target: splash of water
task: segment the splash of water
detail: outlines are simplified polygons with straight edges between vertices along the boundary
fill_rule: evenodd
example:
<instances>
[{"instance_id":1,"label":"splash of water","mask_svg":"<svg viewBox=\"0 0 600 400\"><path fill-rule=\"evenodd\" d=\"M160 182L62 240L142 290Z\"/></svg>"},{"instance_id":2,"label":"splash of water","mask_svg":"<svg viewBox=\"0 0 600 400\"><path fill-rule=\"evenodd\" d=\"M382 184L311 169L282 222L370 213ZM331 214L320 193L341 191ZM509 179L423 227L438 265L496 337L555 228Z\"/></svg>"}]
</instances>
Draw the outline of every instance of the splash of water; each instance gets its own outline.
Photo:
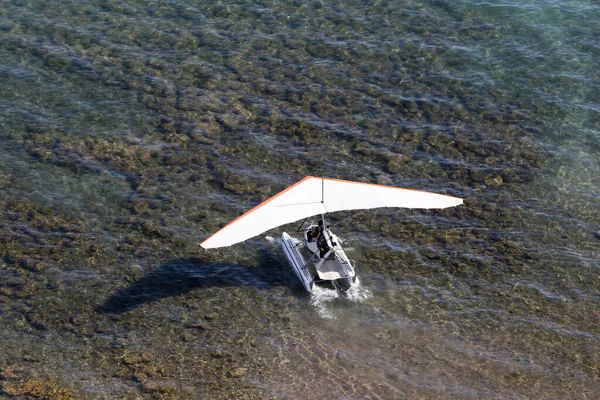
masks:
<instances>
[{"instance_id":1,"label":"splash of water","mask_svg":"<svg viewBox=\"0 0 600 400\"><path fill-rule=\"evenodd\" d=\"M347 290L345 294L345 298L353 302L357 303L361 303L365 301L373 296L372 292L366 287L361 285L359 277L357 276L354 284Z\"/></svg>"},{"instance_id":2,"label":"splash of water","mask_svg":"<svg viewBox=\"0 0 600 400\"><path fill-rule=\"evenodd\" d=\"M311 306L313 307L322 318L331 319L337 319L331 308L330 305L331 302L340 297L339 292L335 289L331 289L325 288L315 285L311 293L310 302Z\"/></svg>"},{"instance_id":3,"label":"splash of water","mask_svg":"<svg viewBox=\"0 0 600 400\"><path fill-rule=\"evenodd\" d=\"M326 288L316 285L311 293L310 303L321 317L327 319L337 319L337 316L334 305L338 302L348 302L361 303L372 297L372 292L366 287L361 285L360 280L357 276L355 283L345 292L340 292L339 290Z\"/></svg>"},{"instance_id":4,"label":"splash of water","mask_svg":"<svg viewBox=\"0 0 600 400\"><path fill-rule=\"evenodd\" d=\"M265 238L269 244L274 245L276 245L280 243L280 239L275 238L271 236L267 235Z\"/></svg>"}]
</instances>

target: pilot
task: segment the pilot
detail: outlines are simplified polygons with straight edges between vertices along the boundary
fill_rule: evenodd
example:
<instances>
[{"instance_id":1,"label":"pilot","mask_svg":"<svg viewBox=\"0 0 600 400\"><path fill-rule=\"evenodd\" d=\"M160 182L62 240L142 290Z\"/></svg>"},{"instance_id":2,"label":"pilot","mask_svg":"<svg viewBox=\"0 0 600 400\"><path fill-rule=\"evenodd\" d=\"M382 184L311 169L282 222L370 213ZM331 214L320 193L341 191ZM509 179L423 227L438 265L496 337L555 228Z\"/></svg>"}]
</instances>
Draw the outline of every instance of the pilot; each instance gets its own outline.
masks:
<instances>
[{"instance_id":1,"label":"pilot","mask_svg":"<svg viewBox=\"0 0 600 400\"><path fill-rule=\"evenodd\" d=\"M313 226L309 231L307 234L308 243L309 242L313 242L318 241L320 234L319 228L317 226Z\"/></svg>"},{"instance_id":2,"label":"pilot","mask_svg":"<svg viewBox=\"0 0 600 400\"><path fill-rule=\"evenodd\" d=\"M326 238L323 232L323 223L321 219L318 223L319 229L318 227L317 246L318 247L320 254L320 259L321 257L322 259L329 249Z\"/></svg>"}]
</instances>

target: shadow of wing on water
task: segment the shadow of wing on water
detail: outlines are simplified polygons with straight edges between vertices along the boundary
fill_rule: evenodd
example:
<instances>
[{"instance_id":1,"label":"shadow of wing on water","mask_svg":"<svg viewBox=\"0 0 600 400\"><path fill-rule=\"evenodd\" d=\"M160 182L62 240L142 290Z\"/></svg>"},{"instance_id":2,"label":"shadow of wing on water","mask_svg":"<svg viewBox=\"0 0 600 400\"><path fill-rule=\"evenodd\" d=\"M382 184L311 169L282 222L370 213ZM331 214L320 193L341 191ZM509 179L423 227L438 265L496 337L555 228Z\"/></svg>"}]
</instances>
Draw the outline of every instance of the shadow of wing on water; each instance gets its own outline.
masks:
<instances>
[{"instance_id":1,"label":"shadow of wing on water","mask_svg":"<svg viewBox=\"0 0 600 400\"><path fill-rule=\"evenodd\" d=\"M195 289L203 288L237 286L250 286L263 289L283 285L280 264L271 262L263 263L257 267L253 267L236 264L218 263L208 263L196 258L170 260L161 266L130 286L111 295L96 311L103 313L121 313L154 301L169 297L181 295Z\"/></svg>"}]
</instances>

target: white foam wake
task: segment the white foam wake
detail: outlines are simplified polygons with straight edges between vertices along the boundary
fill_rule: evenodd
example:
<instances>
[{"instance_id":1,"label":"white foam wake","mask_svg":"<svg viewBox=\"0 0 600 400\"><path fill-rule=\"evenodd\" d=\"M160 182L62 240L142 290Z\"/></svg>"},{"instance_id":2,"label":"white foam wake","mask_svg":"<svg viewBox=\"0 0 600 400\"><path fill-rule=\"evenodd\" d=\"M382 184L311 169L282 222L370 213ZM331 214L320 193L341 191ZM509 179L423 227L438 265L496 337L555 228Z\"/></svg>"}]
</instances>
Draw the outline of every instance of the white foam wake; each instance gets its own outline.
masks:
<instances>
[{"instance_id":1,"label":"white foam wake","mask_svg":"<svg viewBox=\"0 0 600 400\"><path fill-rule=\"evenodd\" d=\"M340 299L340 303L347 302L361 303L372 297L372 292L367 288L361 285L359 278L357 276L355 282L344 294L335 289L324 288L316 285L311 293L310 303L322 318L331 319L336 319L337 317L335 312L334 303L336 303L336 299Z\"/></svg>"},{"instance_id":2,"label":"white foam wake","mask_svg":"<svg viewBox=\"0 0 600 400\"><path fill-rule=\"evenodd\" d=\"M354 284L346 291L345 296L348 299L356 303L361 303L373 296L372 292L366 287L361 285L359 277L357 276Z\"/></svg>"},{"instance_id":3,"label":"white foam wake","mask_svg":"<svg viewBox=\"0 0 600 400\"><path fill-rule=\"evenodd\" d=\"M272 245L274 245L279 244L280 240L268 235L264 238Z\"/></svg>"}]
</instances>

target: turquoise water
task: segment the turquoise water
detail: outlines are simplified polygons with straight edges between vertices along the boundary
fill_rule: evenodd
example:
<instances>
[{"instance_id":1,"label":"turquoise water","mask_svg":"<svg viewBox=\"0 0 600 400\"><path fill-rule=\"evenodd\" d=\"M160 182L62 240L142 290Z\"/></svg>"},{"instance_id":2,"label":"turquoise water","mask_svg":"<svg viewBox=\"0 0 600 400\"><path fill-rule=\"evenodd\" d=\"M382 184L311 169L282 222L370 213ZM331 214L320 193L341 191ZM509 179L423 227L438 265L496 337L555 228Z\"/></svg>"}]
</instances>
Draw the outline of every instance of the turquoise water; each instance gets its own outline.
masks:
<instances>
[{"instance_id":1,"label":"turquoise water","mask_svg":"<svg viewBox=\"0 0 600 400\"><path fill-rule=\"evenodd\" d=\"M0 8L0 207L2 211L0 277L0 387L4 396L74 398L467 398L595 398L598 392L600 225L597 201L600 190L600 6L590 1L317 1L243 2L183 1L129 2L8 1ZM324 288L311 295L305 294L274 240L285 227L227 249L203 251L195 245L236 216L307 175L328 176L445 193L465 198L465 206L445 211L389 210L331 215L333 230L353 248L360 284L346 298Z\"/></svg>"}]
</instances>

